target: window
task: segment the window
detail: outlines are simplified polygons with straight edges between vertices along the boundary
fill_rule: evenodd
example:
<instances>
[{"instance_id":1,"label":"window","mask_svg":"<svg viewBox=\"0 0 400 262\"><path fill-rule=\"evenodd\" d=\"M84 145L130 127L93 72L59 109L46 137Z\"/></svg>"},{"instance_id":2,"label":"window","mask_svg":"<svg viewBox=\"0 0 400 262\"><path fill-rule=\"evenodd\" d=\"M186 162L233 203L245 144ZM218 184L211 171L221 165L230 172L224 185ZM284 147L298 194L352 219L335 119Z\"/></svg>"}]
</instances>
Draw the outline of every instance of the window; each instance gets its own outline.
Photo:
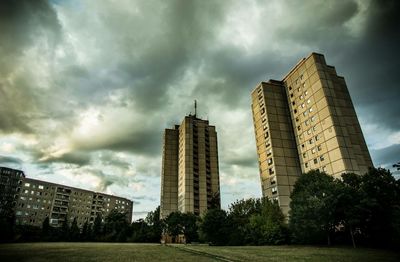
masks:
<instances>
[{"instance_id":1,"label":"window","mask_svg":"<svg viewBox=\"0 0 400 262\"><path fill-rule=\"evenodd\" d=\"M307 132L308 135L312 134L311 133L311 129L308 129Z\"/></svg>"},{"instance_id":2,"label":"window","mask_svg":"<svg viewBox=\"0 0 400 262\"><path fill-rule=\"evenodd\" d=\"M322 149L321 145L318 145L317 149L319 150L317 151L321 151Z\"/></svg>"},{"instance_id":3,"label":"window","mask_svg":"<svg viewBox=\"0 0 400 262\"><path fill-rule=\"evenodd\" d=\"M302 113L304 114L302 115L307 116L308 112L309 111L306 111Z\"/></svg>"},{"instance_id":4,"label":"window","mask_svg":"<svg viewBox=\"0 0 400 262\"><path fill-rule=\"evenodd\" d=\"M265 114L265 108L262 108L261 110L261 114Z\"/></svg>"},{"instance_id":5,"label":"window","mask_svg":"<svg viewBox=\"0 0 400 262\"><path fill-rule=\"evenodd\" d=\"M306 120L305 123L306 126L310 125L309 124L309 120Z\"/></svg>"},{"instance_id":6,"label":"window","mask_svg":"<svg viewBox=\"0 0 400 262\"><path fill-rule=\"evenodd\" d=\"M320 136L318 134L316 137L315 135L315 139L317 142L320 138Z\"/></svg>"},{"instance_id":7,"label":"window","mask_svg":"<svg viewBox=\"0 0 400 262\"><path fill-rule=\"evenodd\" d=\"M309 98L307 101L307 104L310 104L311 100Z\"/></svg>"},{"instance_id":8,"label":"window","mask_svg":"<svg viewBox=\"0 0 400 262\"><path fill-rule=\"evenodd\" d=\"M313 144L313 139L310 139L309 142L309 144Z\"/></svg>"},{"instance_id":9,"label":"window","mask_svg":"<svg viewBox=\"0 0 400 262\"><path fill-rule=\"evenodd\" d=\"M321 155L320 157L320 161L324 161L325 157L324 159L324 155Z\"/></svg>"},{"instance_id":10,"label":"window","mask_svg":"<svg viewBox=\"0 0 400 262\"><path fill-rule=\"evenodd\" d=\"M274 187L270 190L272 190L272 194L276 194L277 192L277 187Z\"/></svg>"},{"instance_id":11,"label":"window","mask_svg":"<svg viewBox=\"0 0 400 262\"><path fill-rule=\"evenodd\" d=\"M298 113L297 112L297 109L294 109L294 114Z\"/></svg>"},{"instance_id":12,"label":"window","mask_svg":"<svg viewBox=\"0 0 400 262\"><path fill-rule=\"evenodd\" d=\"M300 98L301 101L303 98L304 98L302 94L299 98Z\"/></svg>"},{"instance_id":13,"label":"window","mask_svg":"<svg viewBox=\"0 0 400 262\"><path fill-rule=\"evenodd\" d=\"M269 129L268 128L268 127L265 123L263 126L264 131L265 130Z\"/></svg>"},{"instance_id":14,"label":"window","mask_svg":"<svg viewBox=\"0 0 400 262\"><path fill-rule=\"evenodd\" d=\"M268 138L269 136L269 132L265 132L264 134L264 138Z\"/></svg>"},{"instance_id":15,"label":"window","mask_svg":"<svg viewBox=\"0 0 400 262\"><path fill-rule=\"evenodd\" d=\"M272 149L268 149L267 152L267 156L270 156L272 153Z\"/></svg>"},{"instance_id":16,"label":"window","mask_svg":"<svg viewBox=\"0 0 400 262\"><path fill-rule=\"evenodd\" d=\"M314 116L313 117L312 115L311 120L313 123L316 119L316 117Z\"/></svg>"},{"instance_id":17,"label":"window","mask_svg":"<svg viewBox=\"0 0 400 262\"><path fill-rule=\"evenodd\" d=\"M316 152L316 148L312 148L312 154L315 154Z\"/></svg>"},{"instance_id":18,"label":"window","mask_svg":"<svg viewBox=\"0 0 400 262\"><path fill-rule=\"evenodd\" d=\"M317 126L313 126L313 131L316 131L317 130Z\"/></svg>"},{"instance_id":19,"label":"window","mask_svg":"<svg viewBox=\"0 0 400 262\"><path fill-rule=\"evenodd\" d=\"M30 187L30 183L25 183L24 186L26 187Z\"/></svg>"},{"instance_id":20,"label":"window","mask_svg":"<svg viewBox=\"0 0 400 262\"><path fill-rule=\"evenodd\" d=\"M269 165L273 163L273 161L271 157L270 159L269 157L268 162Z\"/></svg>"},{"instance_id":21,"label":"window","mask_svg":"<svg viewBox=\"0 0 400 262\"><path fill-rule=\"evenodd\" d=\"M270 168L269 169L269 173L270 175L274 174L274 168L272 167Z\"/></svg>"},{"instance_id":22,"label":"window","mask_svg":"<svg viewBox=\"0 0 400 262\"><path fill-rule=\"evenodd\" d=\"M289 86L289 90L292 90L292 88L293 87Z\"/></svg>"},{"instance_id":23,"label":"window","mask_svg":"<svg viewBox=\"0 0 400 262\"><path fill-rule=\"evenodd\" d=\"M302 102L301 107L304 108L305 106L304 102L303 104Z\"/></svg>"},{"instance_id":24,"label":"window","mask_svg":"<svg viewBox=\"0 0 400 262\"><path fill-rule=\"evenodd\" d=\"M295 105L295 101L294 102L293 100L292 105Z\"/></svg>"},{"instance_id":25,"label":"window","mask_svg":"<svg viewBox=\"0 0 400 262\"><path fill-rule=\"evenodd\" d=\"M305 94L306 97L308 95L308 91L306 89Z\"/></svg>"},{"instance_id":26,"label":"window","mask_svg":"<svg viewBox=\"0 0 400 262\"><path fill-rule=\"evenodd\" d=\"M303 158L306 158L307 154L305 153L303 153Z\"/></svg>"},{"instance_id":27,"label":"window","mask_svg":"<svg viewBox=\"0 0 400 262\"><path fill-rule=\"evenodd\" d=\"M313 110L312 106L311 108L310 106L309 112L311 113Z\"/></svg>"},{"instance_id":28,"label":"window","mask_svg":"<svg viewBox=\"0 0 400 262\"><path fill-rule=\"evenodd\" d=\"M296 90L299 92L301 91L300 87Z\"/></svg>"},{"instance_id":29,"label":"window","mask_svg":"<svg viewBox=\"0 0 400 262\"><path fill-rule=\"evenodd\" d=\"M267 121L265 120L267 120L265 116L262 118L262 121L263 123Z\"/></svg>"},{"instance_id":30,"label":"window","mask_svg":"<svg viewBox=\"0 0 400 262\"><path fill-rule=\"evenodd\" d=\"M299 118L297 117L295 119L297 123L299 120Z\"/></svg>"},{"instance_id":31,"label":"window","mask_svg":"<svg viewBox=\"0 0 400 262\"><path fill-rule=\"evenodd\" d=\"M305 163L305 168L308 168L309 164L308 166L308 162Z\"/></svg>"},{"instance_id":32,"label":"window","mask_svg":"<svg viewBox=\"0 0 400 262\"><path fill-rule=\"evenodd\" d=\"M300 125L296 128L300 131L301 130L301 126Z\"/></svg>"},{"instance_id":33,"label":"window","mask_svg":"<svg viewBox=\"0 0 400 262\"><path fill-rule=\"evenodd\" d=\"M316 159L318 158L314 159L314 164L317 164L318 163L318 159Z\"/></svg>"},{"instance_id":34,"label":"window","mask_svg":"<svg viewBox=\"0 0 400 262\"><path fill-rule=\"evenodd\" d=\"M322 169L325 173L327 170L326 166L323 166Z\"/></svg>"},{"instance_id":35,"label":"window","mask_svg":"<svg viewBox=\"0 0 400 262\"><path fill-rule=\"evenodd\" d=\"M292 94L291 92L290 97L293 98L293 93Z\"/></svg>"}]
</instances>

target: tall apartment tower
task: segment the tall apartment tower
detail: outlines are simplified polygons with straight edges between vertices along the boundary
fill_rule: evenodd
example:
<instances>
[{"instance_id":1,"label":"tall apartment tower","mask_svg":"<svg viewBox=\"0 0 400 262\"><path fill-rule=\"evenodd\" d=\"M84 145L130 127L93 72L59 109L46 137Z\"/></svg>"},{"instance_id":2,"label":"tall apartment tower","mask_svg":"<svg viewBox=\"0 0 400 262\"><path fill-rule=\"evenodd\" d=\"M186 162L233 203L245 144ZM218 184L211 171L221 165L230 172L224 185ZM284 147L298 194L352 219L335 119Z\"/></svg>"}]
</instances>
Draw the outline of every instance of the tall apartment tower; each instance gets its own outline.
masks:
<instances>
[{"instance_id":1,"label":"tall apartment tower","mask_svg":"<svg viewBox=\"0 0 400 262\"><path fill-rule=\"evenodd\" d=\"M296 180L300 175L313 169L318 169L338 178L344 173L350 172L364 175L373 164L366 145L344 78L337 75L334 67L326 64L324 55L313 53L298 62L292 70L281 81L271 80L259 84L252 92L252 109L263 196L277 200L285 214L289 212L290 193Z\"/></svg>"},{"instance_id":2,"label":"tall apartment tower","mask_svg":"<svg viewBox=\"0 0 400 262\"><path fill-rule=\"evenodd\" d=\"M165 218L172 212L179 211L183 213L193 213L197 215L201 215L209 208L213 205L220 207L220 196L217 139L217 134L215 130L215 126L211 126L208 121L197 118L197 114L186 116L180 125L176 125L174 129L166 129L164 135L161 182L161 194L160 217Z\"/></svg>"}]
</instances>

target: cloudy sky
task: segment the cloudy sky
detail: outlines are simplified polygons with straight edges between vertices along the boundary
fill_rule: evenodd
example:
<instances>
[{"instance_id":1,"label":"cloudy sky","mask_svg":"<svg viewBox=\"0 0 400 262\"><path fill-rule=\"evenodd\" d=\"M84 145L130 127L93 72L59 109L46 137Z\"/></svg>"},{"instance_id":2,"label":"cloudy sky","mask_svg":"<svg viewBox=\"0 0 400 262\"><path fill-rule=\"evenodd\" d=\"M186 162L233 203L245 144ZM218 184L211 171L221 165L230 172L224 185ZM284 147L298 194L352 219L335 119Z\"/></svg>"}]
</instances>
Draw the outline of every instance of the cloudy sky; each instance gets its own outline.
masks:
<instances>
[{"instance_id":1,"label":"cloudy sky","mask_svg":"<svg viewBox=\"0 0 400 262\"><path fill-rule=\"evenodd\" d=\"M193 110L193 100L197 98L200 116L208 119L218 129L220 173L223 208L238 198L261 196L255 143L250 106L250 92L260 81L282 78L298 60L314 51L324 54L328 63L335 66L339 74L345 77L375 166L389 167L400 160L400 90L398 78L400 67L400 23L399 19L400 1L350 0L346 1L292 0L263 1L259 0L237 1L198 0L118 1L43 1L3 1L0 5L0 165L22 169L28 177L124 196L134 201L134 219L142 217L159 205L162 134L164 129L180 122L184 116Z\"/></svg>"}]
</instances>

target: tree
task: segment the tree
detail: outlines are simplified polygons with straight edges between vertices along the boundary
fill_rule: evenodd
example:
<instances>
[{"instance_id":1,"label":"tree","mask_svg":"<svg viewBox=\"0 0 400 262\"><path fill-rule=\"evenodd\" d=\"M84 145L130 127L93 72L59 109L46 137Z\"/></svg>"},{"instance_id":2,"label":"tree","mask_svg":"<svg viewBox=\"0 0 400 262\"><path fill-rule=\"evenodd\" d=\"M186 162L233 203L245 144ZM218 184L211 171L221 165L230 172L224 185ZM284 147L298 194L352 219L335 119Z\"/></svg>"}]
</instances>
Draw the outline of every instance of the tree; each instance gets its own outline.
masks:
<instances>
[{"instance_id":1,"label":"tree","mask_svg":"<svg viewBox=\"0 0 400 262\"><path fill-rule=\"evenodd\" d=\"M180 212L171 212L165 219L165 229L168 234L173 238L173 242L175 242L176 237L181 234L183 233L182 217L182 213Z\"/></svg>"},{"instance_id":2,"label":"tree","mask_svg":"<svg viewBox=\"0 0 400 262\"><path fill-rule=\"evenodd\" d=\"M41 234L42 236L42 240L47 241L50 239L51 235L51 228L49 222L49 217L46 217L42 224L42 230Z\"/></svg>"},{"instance_id":3,"label":"tree","mask_svg":"<svg viewBox=\"0 0 400 262\"><path fill-rule=\"evenodd\" d=\"M149 227L148 228L148 235L147 237L149 242L159 242L161 238L162 230L162 222L160 219L160 206L159 206L153 211L148 213L148 214L145 219L145 221Z\"/></svg>"},{"instance_id":4,"label":"tree","mask_svg":"<svg viewBox=\"0 0 400 262\"><path fill-rule=\"evenodd\" d=\"M325 235L328 245L331 245L330 235L334 230L337 223L335 213L336 215L338 187L333 177L317 170L312 170L300 176L295 185L291 196L290 225L295 241L301 243L320 243Z\"/></svg>"},{"instance_id":5,"label":"tree","mask_svg":"<svg viewBox=\"0 0 400 262\"><path fill-rule=\"evenodd\" d=\"M250 233L249 238L252 239L251 244L262 245L271 245L282 244L287 241L287 228L285 224L285 218L279 206L276 202L271 202L267 197L262 199L257 199L256 201L258 206L260 207L257 213L251 215L249 221L249 231Z\"/></svg>"},{"instance_id":6,"label":"tree","mask_svg":"<svg viewBox=\"0 0 400 262\"><path fill-rule=\"evenodd\" d=\"M369 172L362 177L360 188L362 199L360 205L365 212L363 217L362 230L368 242L375 246L395 246L395 243L400 244L400 189L399 182L394 179L389 170L378 168L379 169L371 168Z\"/></svg>"},{"instance_id":7,"label":"tree","mask_svg":"<svg viewBox=\"0 0 400 262\"><path fill-rule=\"evenodd\" d=\"M85 241L86 241L90 240L91 236L89 235L91 234L90 229L91 231L90 225L87 220L86 220L82 228L82 230L80 236L80 240Z\"/></svg>"},{"instance_id":8,"label":"tree","mask_svg":"<svg viewBox=\"0 0 400 262\"><path fill-rule=\"evenodd\" d=\"M221 208L220 197L220 193L221 192L217 191L213 193L211 197L210 204L209 210L210 209L219 209Z\"/></svg>"},{"instance_id":9,"label":"tree","mask_svg":"<svg viewBox=\"0 0 400 262\"><path fill-rule=\"evenodd\" d=\"M226 211L218 209L209 209L204 216L203 221L200 226L201 231L204 236L205 240L215 245L224 245L228 243L229 229L228 217Z\"/></svg>"},{"instance_id":10,"label":"tree","mask_svg":"<svg viewBox=\"0 0 400 262\"><path fill-rule=\"evenodd\" d=\"M8 242L12 241L15 233L15 213L13 203L14 199L10 197L6 197L8 198L0 202L0 242Z\"/></svg>"},{"instance_id":11,"label":"tree","mask_svg":"<svg viewBox=\"0 0 400 262\"><path fill-rule=\"evenodd\" d=\"M127 237L128 229L128 223L126 217L126 213L117 211L118 210L112 210L107 216L105 219L103 230L105 236L105 240L110 241L115 241L122 242L126 241Z\"/></svg>"},{"instance_id":12,"label":"tree","mask_svg":"<svg viewBox=\"0 0 400 262\"><path fill-rule=\"evenodd\" d=\"M247 199L238 200L231 204L229 208L229 212L227 220L231 228L230 232L229 243L231 245L241 245L252 242L253 238L252 234L249 230L249 224L251 216L260 212L260 203L256 201L256 199L251 198Z\"/></svg>"},{"instance_id":13,"label":"tree","mask_svg":"<svg viewBox=\"0 0 400 262\"><path fill-rule=\"evenodd\" d=\"M70 230L70 240L73 241L78 241L80 236L80 230L78 226L76 217L75 217L71 225Z\"/></svg>"},{"instance_id":14,"label":"tree","mask_svg":"<svg viewBox=\"0 0 400 262\"><path fill-rule=\"evenodd\" d=\"M151 242L148 237L149 236L148 231L149 233L149 227L147 223L142 219L139 219L131 224L131 232L132 230L131 236L128 240L128 241L133 242Z\"/></svg>"},{"instance_id":15,"label":"tree","mask_svg":"<svg viewBox=\"0 0 400 262\"><path fill-rule=\"evenodd\" d=\"M186 243L190 243L194 241L197 241L199 237L198 234L198 227L197 223L198 217L192 213L185 213L181 215L182 234L183 233L184 234L186 241Z\"/></svg>"},{"instance_id":16,"label":"tree","mask_svg":"<svg viewBox=\"0 0 400 262\"><path fill-rule=\"evenodd\" d=\"M102 226L102 219L100 214L98 212L97 214L93 224L93 229L92 231L93 237L95 240L99 240L101 236Z\"/></svg>"},{"instance_id":17,"label":"tree","mask_svg":"<svg viewBox=\"0 0 400 262\"><path fill-rule=\"evenodd\" d=\"M338 180L339 190L338 199L338 203L337 207L336 212L337 221L347 230L350 235L351 242L354 248L356 247L355 233L361 230L360 226L362 221L365 214L363 207L361 206L361 202L364 196L360 190L362 180L362 176L352 173L342 174L342 180Z\"/></svg>"},{"instance_id":18,"label":"tree","mask_svg":"<svg viewBox=\"0 0 400 262\"><path fill-rule=\"evenodd\" d=\"M70 239L70 227L69 229L68 220L66 216L65 219L62 223L62 225L59 231L59 240L65 241L69 241Z\"/></svg>"}]
</instances>

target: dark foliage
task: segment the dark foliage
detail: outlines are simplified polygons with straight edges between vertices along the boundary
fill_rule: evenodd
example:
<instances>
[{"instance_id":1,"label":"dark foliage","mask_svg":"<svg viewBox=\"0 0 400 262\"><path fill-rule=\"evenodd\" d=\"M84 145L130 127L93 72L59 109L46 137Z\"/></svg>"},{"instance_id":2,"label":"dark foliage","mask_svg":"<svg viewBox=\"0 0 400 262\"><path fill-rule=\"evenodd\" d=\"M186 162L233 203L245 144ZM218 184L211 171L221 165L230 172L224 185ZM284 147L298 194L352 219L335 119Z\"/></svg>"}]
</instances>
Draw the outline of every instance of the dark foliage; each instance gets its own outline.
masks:
<instances>
[{"instance_id":1,"label":"dark foliage","mask_svg":"<svg viewBox=\"0 0 400 262\"><path fill-rule=\"evenodd\" d=\"M368 246L381 247L390 247L397 248L400 244L400 182L395 180L388 170L371 168L367 174L361 176L354 174L343 174L341 179L335 180L331 177L318 171L311 171L301 176L296 183L291 197L290 226L293 236L293 241L297 243L306 243L323 244L325 235L329 245L332 235L337 242L344 244L350 243L355 247L360 244Z\"/></svg>"},{"instance_id":2,"label":"dark foliage","mask_svg":"<svg viewBox=\"0 0 400 262\"><path fill-rule=\"evenodd\" d=\"M206 241L211 244L218 245L225 245L229 239L229 224L226 211L218 209L210 209L205 215L202 223L200 227Z\"/></svg>"}]
</instances>

